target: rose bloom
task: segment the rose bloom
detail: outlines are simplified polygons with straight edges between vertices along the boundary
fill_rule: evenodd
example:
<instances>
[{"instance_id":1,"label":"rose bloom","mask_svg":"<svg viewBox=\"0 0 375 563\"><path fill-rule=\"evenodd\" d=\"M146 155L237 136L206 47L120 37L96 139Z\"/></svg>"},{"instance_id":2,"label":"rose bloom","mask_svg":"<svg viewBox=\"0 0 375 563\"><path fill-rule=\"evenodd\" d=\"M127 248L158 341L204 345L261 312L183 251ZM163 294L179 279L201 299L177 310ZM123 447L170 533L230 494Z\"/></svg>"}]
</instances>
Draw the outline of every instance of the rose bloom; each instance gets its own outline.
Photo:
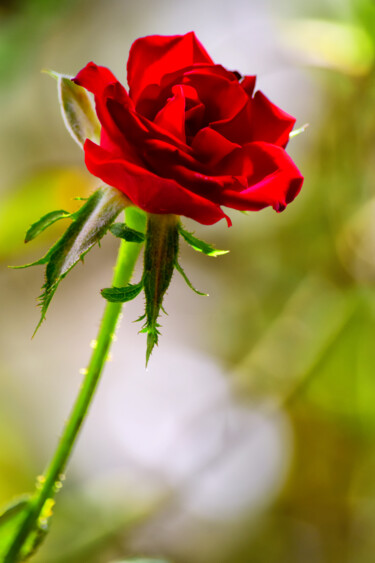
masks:
<instances>
[{"instance_id":1,"label":"rose bloom","mask_svg":"<svg viewBox=\"0 0 375 563\"><path fill-rule=\"evenodd\" d=\"M84 146L86 166L92 174L124 193L133 204L150 213L184 215L204 224L212 224L225 217L230 225L230 220L220 206L255 211L270 206L280 212L296 197L302 185L303 177L285 150L295 119L270 102L261 91L254 92L256 76L243 76L214 63L194 33L181 36L151 36L138 39L132 45L127 66L129 92L120 84L109 69L90 63L72 80L94 94L97 114L102 127L100 146L87 139Z\"/></svg>"}]
</instances>

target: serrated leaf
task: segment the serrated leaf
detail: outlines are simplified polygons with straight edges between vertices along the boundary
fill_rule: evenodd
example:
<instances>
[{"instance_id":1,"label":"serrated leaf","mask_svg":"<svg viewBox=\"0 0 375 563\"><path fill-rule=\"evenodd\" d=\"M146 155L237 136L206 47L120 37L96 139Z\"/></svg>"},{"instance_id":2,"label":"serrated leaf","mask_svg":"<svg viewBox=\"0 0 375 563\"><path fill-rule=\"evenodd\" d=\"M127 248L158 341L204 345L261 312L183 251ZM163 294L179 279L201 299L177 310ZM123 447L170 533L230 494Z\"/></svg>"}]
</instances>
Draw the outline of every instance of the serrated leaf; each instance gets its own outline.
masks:
<instances>
[{"instance_id":1,"label":"serrated leaf","mask_svg":"<svg viewBox=\"0 0 375 563\"><path fill-rule=\"evenodd\" d=\"M26 234L25 239L25 243L26 243L34 239L46 229L60 219L69 218L71 214L63 210L51 211L53 212L48 213L31 225Z\"/></svg>"},{"instance_id":2,"label":"serrated leaf","mask_svg":"<svg viewBox=\"0 0 375 563\"><path fill-rule=\"evenodd\" d=\"M197 238L191 233L183 229L181 225L179 225L179 232L188 244L195 250L204 254L208 256L215 257L221 255L226 254L230 251L224 250L220 250L216 249L211 245Z\"/></svg>"},{"instance_id":3,"label":"serrated leaf","mask_svg":"<svg viewBox=\"0 0 375 563\"><path fill-rule=\"evenodd\" d=\"M143 280L137 284L129 284L125 287L118 287L106 288L101 290L101 294L107 301L114 302L120 302L122 303L127 302L137 297L143 288Z\"/></svg>"},{"instance_id":4,"label":"serrated leaf","mask_svg":"<svg viewBox=\"0 0 375 563\"><path fill-rule=\"evenodd\" d=\"M117 237L122 239L128 242L142 243L145 239L145 235L140 232L130 228L124 223L114 223L110 228L111 233Z\"/></svg>"},{"instance_id":5,"label":"serrated leaf","mask_svg":"<svg viewBox=\"0 0 375 563\"><path fill-rule=\"evenodd\" d=\"M113 188L107 186L99 189L91 196L79 210L72 215L73 221L64 234L41 261L48 259L46 270L46 281L43 287L44 291L40 297L42 309L41 318L37 326L36 331L45 317L46 312L53 296L60 282L75 265L102 237L118 214L125 207L126 202L121 193ZM43 262L38 261L34 264Z\"/></svg>"},{"instance_id":6,"label":"serrated leaf","mask_svg":"<svg viewBox=\"0 0 375 563\"><path fill-rule=\"evenodd\" d=\"M59 102L64 122L69 132L75 141L82 147L86 139L90 139L94 142L99 143L101 126L96 114L94 106L90 97L86 89L77 85L67 76L51 71L47 71L49 75L57 79Z\"/></svg>"},{"instance_id":7,"label":"serrated leaf","mask_svg":"<svg viewBox=\"0 0 375 563\"><path fill-rule=\"evenodd\" d=\"M208 296L208 294L203 292L201 292L194 287L187 276L181 265L176 261L175 266L175 267L180 274L181 274L189 288L199 295L204 296Z\"/></svg>"},{"instance_id":8,"label":"serrated leaf","mask_svg":"<svg viewBox=\"0 0 375 563\"><path fill-rule=\"evenodd\" d=\"M47 263L54 249L54 247L52 247L47 253L46 255L39 259L31 263L28 263L23 265L13 266L9 266L9 268L14 269L24 269L33 266L39 265L43 265Z\"/></svg>"},{"instance_id":9,"label":"serrated leaf","mask_svg":"<svg viewBox=\"0 0 375 563\"><path fill-rule=\"evenodd\" d=\"M25 231L35 220L56 209L65 209L69 211L75 211L80 204L74 201L74 196L78 194L84 195L92 193L92 181L82 168L66 167L61 168L52 167L47 170L39 171L29 175L27 179L19 183L11 190L1 195L0 212L0 261L7 262L16 260L18 255L24 254L25 250L24 245ZM56 239L69 224L69 219L66 225L58 222L45 232L43 237L46 242L39 241L39 237L35 238L37 248L53 243ZM37 256L41 256L41 249Z\"/></svg>"}]
</instances>

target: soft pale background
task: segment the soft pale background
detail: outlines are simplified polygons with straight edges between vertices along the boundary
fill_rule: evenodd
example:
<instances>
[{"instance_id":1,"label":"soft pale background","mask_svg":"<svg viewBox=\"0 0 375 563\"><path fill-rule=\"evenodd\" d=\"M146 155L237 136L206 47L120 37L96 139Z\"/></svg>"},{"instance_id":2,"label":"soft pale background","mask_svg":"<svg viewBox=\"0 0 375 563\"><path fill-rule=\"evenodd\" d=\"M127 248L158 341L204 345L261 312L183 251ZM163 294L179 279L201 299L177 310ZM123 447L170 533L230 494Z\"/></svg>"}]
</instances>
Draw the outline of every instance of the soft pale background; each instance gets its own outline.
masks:
<instances>
[{"instance_id":1,"label":"soft pale background","mask_svg":"<svg viewBox=\"0 0 375 563\"><path fill-rule=\"evenodd\" d=\"M288 149L307 178L302 193L281 216L269 210L247 216L231 211L234 226L228 230L224 222L209 228L185 222L203 238L232 252L213 261L183 246L181 261L197 288L210 292L210 298L197 297L175 276L168 294L161 343L144 371L145 338L131 322L143 312L141 297L127 306L112 355L56 505L51 535L35 560L44 563L86 562L105 563L133 554L165 555L174 563L301 563L371 563L375 548L375 349L374 248L375 101L374 54L375 7L371 0L336 0L307 3L246 0L135 1L113 0L45 1L7 0L0 5L0 301L0 504L31 488L50 455L81 381L80 369L85 366L104 305L98 289L109 285L118 243L110 235L62 283L36 339L30 339L39 315L35 304L44 278L41 267L17 272L6 267L39 257L61 231L59 226L25 248L22 241L27 226L49 210L76 207L74 199L98 185L85 171L81 152L65 130L59 113L54 82L39 70L49 68L73 75L90 60L110 67L123 82L128 49L135 38L150 34L180 34L194 29L214 60L242 73L258 74L258 86L276 103L297 117L297 125L311 124L304 134L292 140Z\"/></svg>"}]
</instances>

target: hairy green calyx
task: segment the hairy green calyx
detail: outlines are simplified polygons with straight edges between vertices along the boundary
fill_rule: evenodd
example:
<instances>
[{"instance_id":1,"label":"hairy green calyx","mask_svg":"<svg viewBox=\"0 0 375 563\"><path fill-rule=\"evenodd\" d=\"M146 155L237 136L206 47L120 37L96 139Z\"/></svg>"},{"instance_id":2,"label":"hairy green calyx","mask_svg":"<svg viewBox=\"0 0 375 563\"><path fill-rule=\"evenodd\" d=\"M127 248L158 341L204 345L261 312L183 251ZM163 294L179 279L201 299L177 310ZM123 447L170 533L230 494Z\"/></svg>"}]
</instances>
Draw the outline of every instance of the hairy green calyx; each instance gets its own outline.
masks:
<instances>
[{"instance_id":1,"label":"hairy green calyx","mask_svg":"<svg viewBox=\"0 0 375 563\"><path fill-rule=\"evenodd\" d=\"M180 273L187 284L196 294L208 296L207 294L197 290L190 281L178 260L179 240L180 235L194 250L209 256L215 257L229 252L216 249L211 245L199 239L183 229L178 216L170 214L147 214L147 221L146 234L130 229L125 224L119 223L114 224L109 228L114 235L127 241L140 243L145 242L143 274L139 282L134 284L130 283L124 287L114 287L102 289L101 294L108 301L125 303L137 297L143 289L146 303L145 312L138 320L144 320L145 324L140 332L147 333L146 366L148 362L154 346L158 344L158 340L160 333L158 319L161 311L165 312L163 308L163 300L172 278L175 269Z\"/></svg>"},{"instance_id":2,"label":"hairy green calyx","mask_svg":"<svg viewBox=\"0 0 375 563\"><path fill-rule=\"evenodd\" d=\"M147 333L147 340L146 365L153 349L158 342L159 333L157 320L159 316L165 293L169 286L177 259L179 233L178 231L179 219L176 215L159 215L149 214L147 220L146 243L144 255L144 261L143 284L146 301L146 320L145 325L142 331Z\"/></svg>"}]
</instances>

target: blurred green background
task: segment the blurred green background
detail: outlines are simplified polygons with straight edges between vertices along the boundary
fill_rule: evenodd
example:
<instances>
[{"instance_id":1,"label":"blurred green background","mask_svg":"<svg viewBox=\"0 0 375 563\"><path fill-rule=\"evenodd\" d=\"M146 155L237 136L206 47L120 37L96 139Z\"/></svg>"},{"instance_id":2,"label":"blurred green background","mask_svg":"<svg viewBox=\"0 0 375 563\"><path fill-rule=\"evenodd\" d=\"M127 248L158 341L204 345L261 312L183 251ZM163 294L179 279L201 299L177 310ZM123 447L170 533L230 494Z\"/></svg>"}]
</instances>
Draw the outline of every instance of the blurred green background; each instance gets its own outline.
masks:
<instances>
[{"instance_id":1,"label":"blurred green background","mask_svg":"<svg viewBox=\"0 0 375 563\"><path fill-rule=\"evenodd\" d=\"M80 382L104 304L98 290L109 285L118 242L109 236L62 282L43 325L34 341L30 339L38 319L36 303L44 277L41 267L17 272L6 267L39 258L62 230L60 223L25 248L23 237L29 225L49 210L77 208L76 196L84 196L99 184L85 171L82 153L66 132L59 112L54 81L39 72L46 68L73 75L90 60L109 67L124 81L128 49L135 38L153 33L176 34L194 30L215 61L246 74L258 74L258 87L276 103L297 117L297 127L309 122L306 132L291 140L288 150L307 179L300 195L281 216L269 210L247 215L230 212L234 226L229 230L223 222L209 228L185 221L200 237L232 252L213 261L182 247L180 259L195 286L210 293L209 299L193 295L179 278L174 278L167 299L161 342L144 372L145 338L132 323L142 312L142 298L127 305L113 353L57 501L51 533L34 561L42 563L113 562L135 554L162 556L175 563L369 563L375 560L375 62L375 5L373 0L319 0L314 3L292 1L218 0L179 2L172 0L1 0L0 7L0 304L0 505L31 489L51 454Z\"/></svg>"}]
</instances>

